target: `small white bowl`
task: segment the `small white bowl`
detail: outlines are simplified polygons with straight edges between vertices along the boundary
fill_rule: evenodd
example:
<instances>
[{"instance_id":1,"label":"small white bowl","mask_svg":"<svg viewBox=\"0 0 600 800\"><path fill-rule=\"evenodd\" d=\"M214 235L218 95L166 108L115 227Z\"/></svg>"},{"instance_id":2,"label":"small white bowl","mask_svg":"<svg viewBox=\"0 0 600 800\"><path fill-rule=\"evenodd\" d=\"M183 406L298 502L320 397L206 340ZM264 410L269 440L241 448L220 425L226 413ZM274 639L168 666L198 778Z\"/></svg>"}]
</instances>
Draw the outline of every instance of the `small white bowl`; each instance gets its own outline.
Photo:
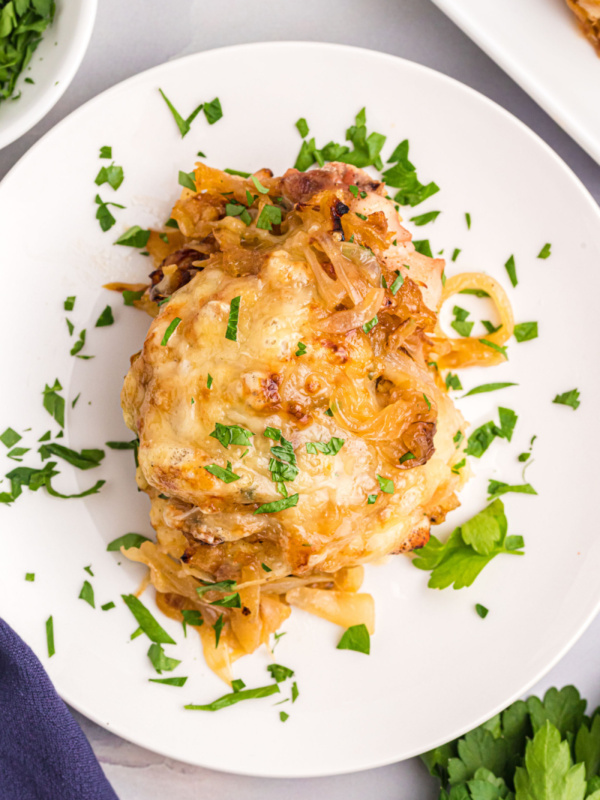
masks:
<instances>
[{"instance_id":1,"label":"small white bowl","mask_svg":"<svg viewBox=\"0 0 600 800\"><path fill-rule=\"evenodd\" d=\"M26 132L47 114L60 98L72 80L83 58L91 36L97 9L97 0L57 0L54 21L44 32L42 41L33 55L29 65L19 77L16 88L17 93L20 89L23 94L16 100L7 100L0 103L0 148L7 146ZM24 82L25 77L30 77L36 82L32 84Z\"/></svg>"}]
</instances>

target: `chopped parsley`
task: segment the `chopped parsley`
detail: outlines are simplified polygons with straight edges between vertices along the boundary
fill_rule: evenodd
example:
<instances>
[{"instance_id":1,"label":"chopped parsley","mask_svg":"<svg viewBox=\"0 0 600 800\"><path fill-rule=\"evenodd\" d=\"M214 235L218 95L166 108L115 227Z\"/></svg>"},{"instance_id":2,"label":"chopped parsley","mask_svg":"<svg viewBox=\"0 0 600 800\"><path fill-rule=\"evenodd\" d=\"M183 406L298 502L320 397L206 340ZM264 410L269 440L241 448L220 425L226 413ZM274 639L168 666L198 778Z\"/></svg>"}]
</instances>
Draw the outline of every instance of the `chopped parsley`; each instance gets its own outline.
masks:
<instances>
[{"instance_id":1,"label":"chopped parsley","mask_svg":"<svg viewBox=\"0 0 600 800\"><path fill-rule=\"evenodd\" d=\"M169 678L158 678L160 679L153 678L147 679L151 682L171 686L180 687L184 686L188 679L187 677L171 677Z\"/></svg>"},{"instance_id":2,"label":"chopped parsley","mask_svg":"<svg viewBox=\"0 0 600 800\"><path fill-rule=\"evenodd\" d=\"M94 592L93 588L89 582L85 580L79 595L79 599L81 599L88 603L92 608L95 608Z\"/></svg>"},{"instance_id":3,"label":"chopped parsley","mask_svg":"<svg viewBox=\"0 0 600 800\"><path fill-rule=\"evenodd\" d=\"M182 609L181 613L183 617L183 625L184 635L187 636L186 627L188 625L195 627L200 627L204 624L204 620L200 611L193 609Z\"/></svg>"},{"instance_id":4,"label":"chopped parsley","mask_svg":"<svg viewBox=\"0 0 600 800\"><path fill-rule=\"evenodd\" d=\"M63 389L57 378L51 388L46 383L43 393L43 406L62 428L64 427L64 419L65 399L57 393Z\"/></svg>"},{"instance_id":5,"label":"chopped parsley","mask_svg":"<svg viewBox=\"0 0 600 800\"><path fill-rule=\"evenodd\" d=\"M225 695L210 703L202 705L190 704L184 706L185 710L217 711L221 709L238 703L247 700L256 699L273 695L280 692L279 685L275 683L267 686L260 687L253 689L247 689L235 691Z\"/></svg>"},{"instance_id":6,"label":"chopped parsley","mask_svg":"<svg viewBox=\"0 0 600 800\"><path fill-rule=\"evenodd\" d=\"M109 601L101 606L101 610L106 611L111 610L116 607L115 603L113 601Z\"/></svg>"},{"instance_id":7,"label":"chopped parsley","mask_svg":"<svg viewBox=\"0 0 600 800\"><path fill-rule=\"evenodd\" d=\"M455 248L452 255L451 259L454 263L456 261L461 251L461 249L459 248Z\"/></svg>"},{"instance_id":8,"label":"chopped parsley","mask_svg":"<svg viewBox=\"0 0 600 800\"><path fill-rule=\"evenodd\" d=\"M47 649L48 653L48 657L52 657L55 653L54 629L53 624L53 616L51 615L47 620L45 624L46 629Z\"/></svg>"},{"instance_id":9,"label":"chopped parsley","mask_svg":"<svg viewBox=\"0 0 600 800\"><path fill-rule=\"evenodd\" d=\"M34 582L35 580L35 573L26 573L25 577L25 581L30 582Z\"/></svg>"},{"instance_id":10,"label":"chopped parsley","mask_svg":"<svg viewBox=\"0 0 600 800\"><path fill-rule=\"evenodd\" d=\"M459 376L450 372L446 376L445 381L445 385L448 390L452 389L455 390L462 390L463 388Z\"/></svg>"},{"instance_id":11,"label":"chopped parsley","mask_svg":"<svg viewBox=\"0 0 600 800\"><path fill-rule=\"evenodd\" d=\"M15 431L9 427L0 436L0 440L7 448L11 448L18 442L23 438Z\"/></svg>"},{"instance_id":12,"label":"chopped parsley","mask_svg":"<svg viewBox=\"0 0 600 800\"><path fill-rule=\"evenodd\" d=\"M499 330L503 326L495 326L488 320L481 320L481 322L486 329L486 331L490 334L494 333Z\"/></svg>"},{"instance_id":13,"label":"chopped parsley","mask_svg":"<svg viewBox=\"0 0 600 800\"><path fill-rule=\"evenodd\" d=\"M247 208L243 205L239 203L235 202L236 203L227 203L225 209L227 216L232 216L234 217L239 216L242 221L248 226L252 223L252 218Z\"/></svg>"},{"instance_id":14,"label":"chopped parsley","mask_svg":"<svg viewBox=\"0 0 600 800\"><path fill-rule=\"evenodd\" d=\"M433 258L433 254L431 248L429 240L413 240L413 244L415 248L415 251L431 258Z\"/></svg>"},{"instance_id":15,"label":"chopped parsley","mask_svg":"<svg viewBox=\"0 0 600 800\"><path fill-rule=\"evenodd\" d=\"M460 470L466 465L466 460L464 457L462 460L452 466L451 471L454 474L458 475L460 474Z\"/></svg>"},{"instance_id":16,"label":"chopped parsley","mask_svg":"<svg viewBox=\"0 0 600 800\"><path fill-rule=\"evenodd\" d=\"M500 554L522 555L523 539L519 536L507 536L508 525L501 499L496 499L478 514L454 530L445 544L432 535L426 545L418 551L418 555L413 561L414 567L431 572L428 587L442 589L453 585L456 590L472 585L484 567L495 557Z\"/></svg>"},{"instance_id":17,"label":"chopped parsley","mask_svg":"<svg viewBox=\"0 0 600 800\"><path fill-rule=\"evenodd\" d=\"M378 322L378 318L377 315L370 320L362 326L362 329L366 335L367 335Z\"/></svg>"},{"instance_id":18,"label":"chopped parsley","mask_svg":"<svg viewBox=\"0 0 600 800\"><path fill-rule=\"evenodd\" d=\"M147 654L153 666L158 674L162 674L163 671L171 671L177 667L182 661L175 659L166 656L163 647L157 643L152 643Z\"/></svg>"},{"instance_id":19,"label":"chopped parsley","mask_svg":"<svg viewBox=\"0 0 600 800\"><path fill-rule=\"evenodd\" d=\"M240 479L241 477L232 471L232 465L228 460L226 468L213 464L202 467L208 472L227 484L231 483Z\"/></svg>"},{"instance_id":20,"label":"chopped parsley","mask_svg":"<svg viewBox=\"0 0 600 800\"><path fill-rule=\"evenodd\" d=\"M551 245L550 243L546 243L542 248L537 257L539 259L547 259L551 254Z\"/></svg>"},{"instance_id":21,"label":"chopped parsley","mask_svg":"<svg viewBox=\"0 0 600 800\"><path fill-rule=\"evenodd\" d=\"M263 208L257 220L256 225L257 228L271 231L273 224L277 225L281 224L282 218L282 210L277 206L267 204Z\"/></svg>"},{"instance_id":22,"label":"chopped parsley","mask_svg":"<svg viewBox=\"0 0 600 800\"><path fill-rule=\"evenodd\" d=\"M112 159L112 147L108 146L102 146L101 148L100 146L99 157L101 159Z\"/></svg>"},{"instance_id":23,"label":"chopped parsley","mask_svg":"<svg viewBox=\"0 0 600 800\"><path fill-rule=\"evenodd\" d=\"M154 642L158 644L175 644L175 642L169 634L164 630L153 616L138 598L132 594L121 596L123 600L135 618L143 632Z\"/></svg>"},{"instance_id":24,"label":"chopped parsley","mask_svg":"<svg viewBox=\"0 0 600 800\"><path fill-rule=\"evenodd\" d=\"M119 551L123 546L125 549L132 548L138 548L145 542L151 540L141 534L133 533L127 533L115 539L108 544L106 549L110 552Z\"/></svg>"},{"instance_id":25,"label":"chopped parsley","mask_svg":"<svg viewBox=\"0 0 600 800\"><path fill-rule=\"evenodd\" d=\"M241 300L241 296L237 296L231 300L227 327L226 329L225 338L233 341L237 341L237 331L239 319L239 312Z\"/></svg>"},{"instance_id":26,"label":"chopped parsley","mask_svg":"<svg viewBox=\"0 0 600 800\"><path fill-rule=\"evenodd\" d=\"M0 8L0 60L2 67L0 74L0 104L7 99L18 100L23 91L15 92L17 80L28 65L38 45L42 39L42 34L53 21L55 12L55 4L49 0L12 0L8 2L3 2ZM33 83L32 78L25 78L25 83Z\"/></svg>"},{"instance_id":27,"label":"chopped parsley","mask_svg":"<svg viewBox=\"0 0 600 800\"><path fill-rule=\"evenodd\" d=\"M99 186L107 182L115 191L119 188L123 182L124 178L124 172L122 166L116 166L114 163L107 167L102 165L96 177L94 182Z\"/></svg>"},{"instance_id":28,"label":"chopped parsley","mask_svg":"<svg viewBox=\"0 0 600 800\"><path fill-rule=\"evenodd\" d=\"M285 711L280 711L279 713L279 717L281 722L285 722L289 717L289 713L288 715Z\"/></svg>"},{"instance_id":29,"label":"chopped parsley","mask_svg":"<svg viewBox=\"0 0 600 800\"><path fill-rule=\"evenodd\" d=\"M124 209L126 206L112 202L103 202L98 193L95 198L95 202L98 206L96 214L96 218L98 221L103 232L105 232L112 228L116 223L116 219L109 210L109 205L117 208Z\"/></svg>"},{"instance_id":30,"label":"chopped parsley","mask_svg":"<svg viewBox=\"0 0 600 800\"><path fill-rule=\"evenodd\" d=\"M383 172L383 179L387 185L399 189L394 198L394 202L404 205L416 206L426 199L439 191L439 186L433 182L423 185L418 178L416 168L409 160L409 141L405 138L395 149L388 162L394 165Z\"/></svg>"},{"instance_id":31,"label":"chopped parsley","mask_svg":"<svg viewBox=\"0 0 600 800\"><path fill-rule=\"evenodd\" d=\"M195 181L195 175L194 171L187 173L180 170L178 174L178 182L181 186L190 190L195 193L197 192L197 189Z\"/></svg>"},{"instance_id":32,"label":"chopped parsley","mask_svg":"<svg viewBox=\"0 0 600 800\"><path fill-rule=\"evenodd\" d=\"M224 168L224 172L231 175L238 176L244 178L248 178L250 177L250 173L233 169L229 168Z\"/></svg>"},{"instance_id":33,"label":"chopped parsley","mask_svg":"<svg viewBox=\"0 0 600 800\"><path fill-rule=\"evenodd\" d=\"M141 299L145 292L145 288L138 291L124 290L122 294L125 306L133 306L135 301L137 301Z\"/></svg>"},{"instance_id":34,"label":"chopped parsley","mask_svg":"<svg viewBox=\"0 0 600 800\"><path fill-rule=\"evenodd\" d=\"M504 358L508 360L507 352L507 348L504 346L500 346L486 339L481 338L478 341L488 347L495 350L504 356Z\"/></svg>"},{"instance_id":35,"label":"chopped parsley","mask_svg":"<svg viewBox=\"0 0 600 800\"><path fill-rule=\"evenodd\" d=\"M199 597L203 597L204 594L210 591L221 591L226 592L231 590L237 588L237 582L229 579L214 583L210 583L202 582L202 586L196 587L196 591Z\"/></svg>"},{"instance_id":36,"label":"chopped parsley","mask_svg":"<svg viewBox=\"0 0 600 800\"><path fill-rule=\"evenodd\" d=\"M76 296L70 296L65 299L64 304L64 309L67 311L72 311L74 308L76 300Z\"/></svg>"},{"instance_id":37,"label":"chopped parsley","mask_svg":"<svg viewBox=\"0 0 600 800\"><path fill-rule=\"evenodd\" d=\"M270 572L273 570L264 563L261 563L261 565L262 569L266 572Z\"/></svg>"},{"instance_id":38,"label":"chopped parsley","mask_svg":"<svg viewBox=\"0 0 600 800\"><path fill-rule=\"evenodd\" d=\"M316 145L315 139L304 140L294 166L301 171L305 171L316 162L322 167L326 161L338 161L342 163L348 163L361 168L372 165L379 169L383 168L380 153L387 138L380 133L374 132L367 134L366 121L366 111L363 107L355 117L355 124L349 127L346 132L346 140L353 145L353 150L348 146L331 141L320 149Z\"/></svg>"},{"instance_id":39,"label":"chopped parsley","mask_svg":"<svg viewBox=\"0 0 600 800\"><path fill-rule=\"evenodd\" d=\"M399 461L400 465L408 461L413 460L416 458L414 454L412 452L408 451L400 457Z\"/></svg>"},{"instance_id":40,"label":"chopped parsley","mask_svg":"<svg viewBox=\"0 0 600 800\"><path fill-rule=\"evenodd\" d=\"M513 255L511 255L505 264L505 267L512 285L514 287L516 287L518 283L518 280L516 272L516 267L515 260Z\"/></svg>"},{"instance_id":41,"label":"chopped parsley","mask_svg":"<svg viewBox=\"0 0 600 800\"><path fill-rule=\"evenodd\" d=\"M98 319L95 324L95 327L103 327L112 325L114 323L114 319L111 307L110 305L107 305L100 315Z\"/></svg>"},{"instance_id":42,"label":"chopped parsley","mask_svg":"<svg viewBox=\"0 0 600 800\"><path fill-rule=\"evenodd\" d=\"M247 446L251 444L251 438L254 434L241 426L235 425L224 425L217 422L213 431L209 436L216 439L226 448L230 445Z\"/></svg>"},{"instance_id":43,"label":"chopped parsley","mask_svg":"<svg viewBox=\"0 0 600 800\"><path fill-rule=\"evenodd\" d=\"M527 322L525 323L520 323L514 326L514 332L515 338L519 343L522 342L532 340L538 337L538 322Z\"/></svg>"},{"instance_id":44,"label":"chopped parsley","mask_svg":"<svg viewBox=\"0 0 600 800\"><path fill-rule=\"evenodd\" d=\"M395 270L396 277L393 282L390 286L389 289L392 295L395 296L403 284L404 280L399 270Z\"/></svg>"},{"instance_id":45,"label":"chopped parsley","mask_svg":"<svg viewBox=\"0 0 600 800\"><path fill-rule=\"evenodd\" d=\"M475 322L467 321L456 318L451 322L451 326L460 336L465 337L469 337Z\"/></svg>"},{"instance_id":46,"label":"chopped parsley","mask_svg":"<svg viewBox=\"0 0 600 800\"><path fill-rule=\"evenodd\" d=\"M467 227L470 231L471 227L471 217L470 213L466 212L465 214L465 218L467 226Z\"/></svg>"},{"instance_id":47,"label":"chopped parsley","mask_svg":"<svg viewBox=\"0 0 600 800\"><path fill-rule=\"evenodd\" d=\"M141 228L141 227L137 225L131 227L126 231L116 240L114 244L119 245L140 248L145 247L150 236L150 231Z\"/></svg>"},{"instance_id":48,"label":"chopped parsley","mask_svg":"<svg viewBox=\"0 0 600 800\"><path fill-rule=\"evenodd\" d=\"M166 345L178 326L182 321L179 317L175 317L170 323L165 332L161 341L161 346L166 346Z\"/></svg>"},{"instance_id":49,"label":"chopped parsley","mask_svg":"<svg viewBox=\"0 0 600 800\"><path fill-rule=\"evenodd\" d=\"M255 187L259 193L264 194L268 194L269 191L268 188L263 185L256 176L252 175L251 180Z\"/></svg>"},{"instance_id":50,"label":"chopped parsley","mask_svg":"<svg viewBox=\"0 0 600 800\"><path fill-rule=\"evenodd\" d=\"M480 618L484 619L488 614L490 610L481 604L477 603L475 606L476 613L478 614Z\"/></svg>"},{"instance_id":51,"label":"chopped parsley","mask_svg":"<svg viewBox=\"0 0 600 800\"><path fill-rule=\"evenodd\" d=\"M367 628L365 624L358 624L347 629L342 636L336 648L350 650L366 654L370 654L370 636Z\"/></svg>"},{"instance_id":52,"label":"chopped parsley","mask_svg":"<svg viewBox=\"0 0 600 800\"><path fill-rule=\"evenodd\" d=\"M309 127L307 122L305 118L299 118L295 124L296 127L301 137L304 138L308 135L309 131Z\"/></svg>"},{"instance_id":53,"label":"chopped parsley","mask_svg":"<svg viewBox=\"0 0 600 800\"><path fill-rule=\"evenodd\" d=\"M374 504L376 501L378 495L376 494L369 494L367 498L367 504Z\"/></svg>"},{"instance_id":54,"label":"chopped parsley","mask_svg":"<svg viewBox=\"0 0 600 800\"><path fill-rule=\"evenodd\" d=\"M204 103L199 104L185 120L175 108L169 99L167 98L162 89L158 88L160 93L168 107L179 129L182 139L186 136L190 129L192 123L196 117L204 107Z\"/></svg>"},{"instance_id":55,"label":"chopped parsley","mask_svg":"<svg viewBox=\"0 0 600 800\"><path fill-rule=\"evenodd\" d=\"M267 670L271 675L272 678L278 683L282 682L294 676L294 671L286 667L279 664L274 663L267 666Z\"/></svg>"},{"instance_id":56,"label":"chopped parsley","mask_svg":"<svg viewBox=\"0 0 600 800\"><path fill-rule=\"evenodd\" d=\"M211 388L213 383L213 379L211 375L209 373L207 376L207 388L209 389Z\"/></svg>"},{"instance_id":57,"label":"chopped parsley","mask_svg":"<svg viewBox=\"0 0 600 800\"><path fill-rule=\"evenodd\" d=\"M494 480L490 480L488 486L488 499L492 499L508 493L519 493L524 494L537 495L537 493L533 487L528 483L517 485L510 485L504 482Z\"/></svg>"},{"instance_id":58,"label":"chopped parsley","mask_svg":"<svg viewBox=\"0 0 600 800\"><path fill-rule=\"evenodd\" d=\"M299 357L306 354L307 350L307 345L300 341L297 344L297 349L295 352L295 356Z\"/></svg>"},{"instance_id":59,"label":"chopped parsley","mask_svg":"<svg viewBox=\"0 0 600 800\"><path fill-rule=\"evenodd\" d=\"M55 442L43 443L39 449L43 461L53 455L66 461L76 468L83 470L87 470L99 466L105 455L104 451L100 449L83 449L80 453Z\"/></svg>"},{"instance_id":60,"label":"chopped parsley","mask_svg":"<svg viewBox=\"0 0 600 800\"><path fill-rule=\"evenodd\" d=\"M410 218L410 221L414 223L416 227L417 226L423 226L431 222L435 221L441 212L442 211L432 211L427 213Z\"/></svg>"},{"instance_id":61,"label":"chopped parsley","mask_svg":"<svg viewBox=\"0 0 600 800\"><path fill-rule=\"evenodd\" d=\"M389 494L394 494L395 489L393 480L384 477L380 475L377 475L377 480L380 488L382 492Z\"/></svg>"},{"instance_id":62,"label":"chopped parsley","mask_svg":"<svg viewBox=\"0 0 600 800\"><path fill-rule=\"evenodd\" d=\"M223 113L219 98L216 98L209 102L205 103L203 109L207 122L211 125L215 124L218 120L222 118Z\"/></svg>"},{"instance_id":63,"label":"chopped parsley","mask_svg":"<svg viewBox=\"0 0 600 800\"><path fill-rule=\"evenodd\" d=\"M288 497L259 506L254 512L254 514L274 513L294 507L297 505L299 498L299 494L295 494Z\"/></svg>"},{"instance_id":64,"label":"chopped parsley","mask_svg":"<svg viewBox=\"0 0 600 800\"><path fill-rule=\"evenodd\" d=\"M306 449L309 454L315 455L319 452L325 455L335 456L342 448L345 440L336 437L332 437L329 442L306 442Z\"/></svg>"},{"instance_id":65,"label":"chopped parsley","mask_svg":"<svg viewBox=\"0 0 600 800\"><path fill-rule=\"evenodd\" d=\"M556 404L560 404L569 406L576 410L580 405L580 399L579 401L580 394L579 390L575 389L557 395L552 402Z\"/></svg>"},{"instance_id":66,"label":"chopped parsley","mask_svg":"<svg viewBox=\"0 0 600 800\"><path fill-rule=\"evenodd\" d=\"M428 410L431 410L431 403L429 399L426 394L423 393L423 397L425 400L428 407Z\"/></svg>"},{"instance_id":67,"label":"chopped parsley","mask_svg":"<svg viewBox=\"0 0 600 800\"><path fill-rule=\"evenodd\" d=\"M463 397L466 397L478 394L490 392L506 388L511 386L515 386L519 384L512 382L503 382L499 383L493 383L485 384L475 387L467 392Z\"/></svg>"}]
</instances>

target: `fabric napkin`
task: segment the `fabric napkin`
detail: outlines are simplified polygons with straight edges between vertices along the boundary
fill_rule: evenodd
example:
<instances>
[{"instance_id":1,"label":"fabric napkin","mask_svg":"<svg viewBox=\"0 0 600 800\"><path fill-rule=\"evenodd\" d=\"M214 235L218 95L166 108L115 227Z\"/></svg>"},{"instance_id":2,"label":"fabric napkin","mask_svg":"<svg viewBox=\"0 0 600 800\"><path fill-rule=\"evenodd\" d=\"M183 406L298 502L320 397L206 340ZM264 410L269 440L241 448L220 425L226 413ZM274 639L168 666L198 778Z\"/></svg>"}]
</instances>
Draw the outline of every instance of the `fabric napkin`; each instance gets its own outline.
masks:
<instances>
[{"instance_id":1,"label":"fabric napkin","mask_svg":"<svg viewBox=\"0 0 600 800\"><path fill-rule=\"evenodd\" d=\"M4 621L0 618L0 800L119 800L106 778L83 732L59 697L43 667L32 651Z\"/></svg>"}]
</instances>

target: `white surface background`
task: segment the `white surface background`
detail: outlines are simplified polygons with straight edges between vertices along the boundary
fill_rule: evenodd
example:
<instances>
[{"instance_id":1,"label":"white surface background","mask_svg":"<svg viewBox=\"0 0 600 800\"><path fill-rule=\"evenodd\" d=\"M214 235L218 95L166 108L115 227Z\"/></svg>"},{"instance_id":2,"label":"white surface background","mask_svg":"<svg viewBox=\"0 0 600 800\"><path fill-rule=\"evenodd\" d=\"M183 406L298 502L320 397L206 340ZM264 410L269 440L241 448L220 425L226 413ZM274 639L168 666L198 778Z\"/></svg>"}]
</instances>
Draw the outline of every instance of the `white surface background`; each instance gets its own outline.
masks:
<instances>
[{"instance_id":1,"label":"white surface background","mask_svg":"<svg viewBox=\"0 0 600 800\"><path fill-rule=\"evenodd\" d=\"M88 99L125 78L154 65L185 54L241 42L292 39L334 41L389 52L425 64L461 80L497 101L540 134L565 160L589 188L596 199L600 201L600 169L544 112L427 0L262 0L261 4L245 0L147 0L102 0L91 44L77 77L51 114L23 138L0 153L0 176L4 175L17 160L49 128ZM166 793L178 800L207 795L220 800L276 800L301 800L326 797L330 800L417 798L424 800L437 797L436 787L417 760L354 775L310 780L268 780L226 775L182 764L134 747L76 714L121 800L161 800ZM600 620L595 622L577 645L534 690L539 693L551 685L576 684L593 707L600 703ZM335 72L331 73L331 90L335 91ZM416 680L415 690L426 691ZM249 83L254 76L243 76Z\"/></svg>"}]
</instances>

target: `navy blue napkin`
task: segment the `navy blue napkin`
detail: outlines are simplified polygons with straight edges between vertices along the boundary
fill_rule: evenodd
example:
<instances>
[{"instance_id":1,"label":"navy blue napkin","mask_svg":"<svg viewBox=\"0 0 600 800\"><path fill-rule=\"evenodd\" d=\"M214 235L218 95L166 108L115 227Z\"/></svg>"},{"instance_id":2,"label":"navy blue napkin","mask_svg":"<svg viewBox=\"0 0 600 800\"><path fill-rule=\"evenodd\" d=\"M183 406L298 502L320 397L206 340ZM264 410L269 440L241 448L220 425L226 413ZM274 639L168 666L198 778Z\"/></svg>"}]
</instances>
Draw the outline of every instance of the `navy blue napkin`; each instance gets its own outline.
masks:
<instances>
[{"instance_id":1,"label":"navy blue napkin","mask_svg":"<svg viewBox=\"0 0 600 800\"><path fill-rule=\"evenodd\" d=\"M42 665L32 651L4 621L0 618L0 800L119 800L105 777L85 736L56 692Z\"/></svg>"}]
</instances>

